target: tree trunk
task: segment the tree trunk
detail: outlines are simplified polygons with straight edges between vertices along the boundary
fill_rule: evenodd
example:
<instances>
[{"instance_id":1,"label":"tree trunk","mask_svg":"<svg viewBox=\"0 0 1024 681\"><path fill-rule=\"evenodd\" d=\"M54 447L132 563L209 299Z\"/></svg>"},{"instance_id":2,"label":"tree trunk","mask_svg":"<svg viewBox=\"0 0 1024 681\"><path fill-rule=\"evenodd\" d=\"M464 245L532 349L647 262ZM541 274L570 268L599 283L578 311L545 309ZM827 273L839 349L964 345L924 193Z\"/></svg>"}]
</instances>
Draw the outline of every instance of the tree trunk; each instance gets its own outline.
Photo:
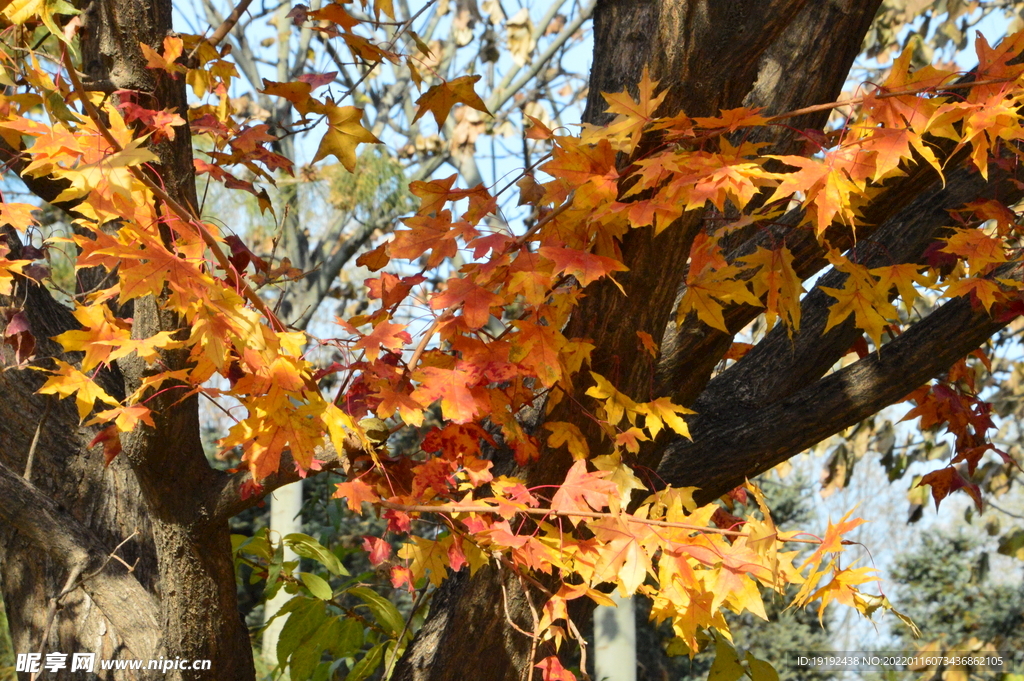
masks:
<instances>
[{"instance_id":1,"label":"tree trunk","mask_svg":"<svg viewBox=\"0 0 1024 681\"><path fill-rule=\"evenodd\" d=\"M123 453L105 468L102 453L88 447L95 430L81 426L73 403L33 394L43 377L32 371L0 371L0 463L4 467L3 490L53 502L54 527L72 526L80 530L60 545L39 519L10 508L0 510L8 524L0 528L0 561L5 567L2 586L17 652L95 652L98 658L156 659L211 660L207 670L119 672L112 678L152 678L220 681L255 677L248 631L239 615L227 519L215 513L217 494L226 476L209 467L200 439L197 397L181 400L172 388L148 401L156 416L156 428L141 427L122 439ZM97 0L84 7L81 32L84 69L89 78L139 93L146 108L175 111L188 118L184 80L147 67L139 43L163 52L163 38L172 32L170 0ZM6 305L14 305L29 296L24 307L41 356L64 357L61 347L47 339L78 325L68 312L37 285L22 283ZM175 140L151 145L160 162L156 169L167 192L184 204L196 206L191 140L187 126L178 128ZM160 310L155 299L140 299L133 304L133 334L139 338L181 328L181 321ZM105 376L107 392L118 397L132 393L150 370L137 356L123 360ZM71 579L68 586L80 585L62 598L43 645L49 603L75 574L90 575L100 567L102 572L83 581ZM186 367L187 356L169 351L162 359L168 369ZM31 452L31 483L20 490L17 479L25 470ZM124 540L116 555L135 568L129 574L119 561L105 559ZM134 596L120 605L114 592ZM67 670L58 678L81 678ZM14 360L5 347L4 363ZM39 439L31 444L38 424Z\"/></svg>"},{"instance_id":2,"label":"tree trunk","mask_svg":"<svg viewBox=\"0 0 1024 681\"><path fill-rule=\"evenodd\" d=\"M759 105L773 113L836 100L880 1L726 0L602 0L594 13L594 57L584 122L603 124L609 122L600 93L628 90L635 96L644 67L669 92L658 114L671 115L681 110L693 116L715 115L721 109ZM654 399L655 368L637 348L637 331L649 332L656 342L676 331L670 323L692 240L703 224L703 216L695 211L656 237L650 228L632 231L622 242L623 260L630 270L615 277L625 293L606 280L592 286L570 322L565 336L589 338L595 347L590 369L610 378L618 389L638 399ZM503 623L510 619L525 631L532 631L530 604L539 609L546 597L537 591L527 594L518 582L495 570L481 570L472 579L462 573L439 587L429 619L397 667L396 681L453 681L464 678L467 670L493 681L519 681L529 677L531 639ZM545 451L538 462L518 475L526 476L529 486L560 484L572 463L566 450ZM574 422L588 436L592 454L607 446L591 422L570 405L589 403L581 384L573 400L563 400L550 420ZM786 151L795 141L796 134L786 129L772 138L777 153ZM821 129L828 113L803 117L795 125ZM707 354L708 374L730 344L728 340ZM653 450L640 457L640 465L655 469L662 452ZM487 646L477 646L484 633L495 636ZM689 479L676 484L703 486L701 480ZM670 394L674 384L666 384L660 394Z\"/></svg>"}]
</instances>

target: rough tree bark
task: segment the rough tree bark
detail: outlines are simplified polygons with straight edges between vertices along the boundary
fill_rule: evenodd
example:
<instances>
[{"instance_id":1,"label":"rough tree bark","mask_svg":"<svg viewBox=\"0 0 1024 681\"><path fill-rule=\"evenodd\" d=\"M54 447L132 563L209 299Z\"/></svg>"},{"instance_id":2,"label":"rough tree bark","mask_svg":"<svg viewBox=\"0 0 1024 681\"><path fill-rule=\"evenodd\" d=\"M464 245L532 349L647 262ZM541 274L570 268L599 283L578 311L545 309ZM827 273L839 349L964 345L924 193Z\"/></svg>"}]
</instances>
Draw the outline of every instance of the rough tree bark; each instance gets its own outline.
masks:
<instances>
[{"instance_id":1,"label":"rough tree bark","mask_svg":"<svg viewBox=\"0 0 1024 681\"><path fill-rule=\"evenodd\" d=\"M49 601L71 584L44 639L47 650L96 652L103 657L212 659L213 670L160 678L242 680L254 678L249 640L237 612L226 520L257 500L241 500L237 487L247 474L228 476L210 469L202 453L195 399L175 404L172 394L152 406L162 412L156 426L126 439L125 452L108 467L87 446L96 432L80 425L73 405L34 394L43 379L33 372L0 371L0 579L18 651L37 650L43 642ZM711 217L695 211L658 236L636 229L620 245L629 272L617 279L627 294L601 282L591 287L567 331L595 343L592 366L637 400L667 395L700 411L693 424L694 442L657 441L641 451L638 468L654 482L697 486L707 500L896 400L976 347L1002 326L962 300L952 301L879 352L823 379L825 372L848 350L856 331L844 324L822 335L827 306L820 291L806 296L801 333L791 342L777 329L741 362L711 380L712 373L732 338L692 319L677 327L673 319L690 243ZM596 7L594 63L585 122L606 123L600 93L634 89L645 67L669 89L661 114L711 115L723 108L763 105L771 114L836 99L881 0L601 0ZM543 598L506 570L488 566L475 575L455 574L434 596L429 619L402 659L394 677L402 681L441 681L467 678L507 681L529 678L531 641L508 624L532 629L531 606ZM158 47L170 28L170 0L93 0L85 9L85 68L90 78L154 94L149 108L185 108L183 84L145 70L138 43ZM964 170L950 170L945 188L933 171L924 167L889 183L867 210L867 224L877 225L856 246L918 258L942 227L947 210L988 191L1019 198L1018 185L999 171L987 182ZM776 224L739 232L730 244L737 259L765 240L788 244L804 277L826 265L819 245L788 216ZM64 356L50 338L77 325L66 309L39 287L22 282L12 298L23 301L41 355ZM178 200L194 204L190 141L185 133L159 149L161 176ZM518 472L533 486L561 482L572 461L560 452L546 452L535 466ZM809 114L765 135L776 154L793 150L800 128L822 128L828 114ZM136 334L178 329L179 321L160 313L154 300L142 300L134 308ZM123 396L141 381L144 367L127 360L103 377L111 395ZM662 358L657 367L636 350L638 329L662 342ZM601 452L601 439L579 412L561 406L555 418L572 422L591 435L591 451ZM735 332L756 315L756 309L736 305L725 316ZM267 493L296 477L284 471L265 482ZM32 190L49 199L60 191L27 178ZM117 553L135 570L105 558L127 538ZM17 249L16 235L8 229L5 237ZM580 385L574 401L588 403ZM1021 277L1020 267L1003 275ZM168 365L184 361L170 354Z\"/></svg>"},{"instance_id":2,"label":"rough tree bark","mask_svg":"<svg viewBox=\"0 0 1024 681\"><path fill-rule=\"evenodd\" d=\"M3 588L17 651L96 652L99 657L154 658L159 656L212 661L211 670L183 673L171 672L166 678L218 680L254 677L250 638L238 614L227 518L214 512L224 475L208 466L200 439L197 397L179 401L173 388L150 401L158 416L155 429L143 427L123 439L123 453L108 470L88 445L95 433L80 425L73 405L33 394L43 376L31 371L0 371L0 457L7 500L19 475L22 497L50 501L53 526L66 528L78 550L68 551L65 544L48 540L46 518L22 513L13 504L0 507L0 561L4 565ZM187 118L185 82L147 67L140 43L162 50L163 39L172 31L170 0L97 0L82 6L81 46L87 79L146 94L149 108L174 110ZM26 309L32 333L44 344L39 355L64 356L58 345L46 339L78 325L65 309L40 288L21 281L11 300L30 299ZM173 140L153 146L160 162L155 169L168 193L182 203L196 205L191 138L183 127ZM140 338L181 328L181 321L161 311L155 299L141 299L133 305L134 333ZM131 394L145 377L146 363L131 357L105 376L111 395ZM46 628L50 600L81 583L62 599L54 621ZM185 366L186 356L169 352L161 359L170 368ZM120 562L104 559L127 539L116 553L135 569L129 574ZM143 671L123 678L165 678L162 672ZM124 613L124 597L137 596ZM16 234L7 231L8 243L16 243ZM31 443L38 427L39 442ZM60 678L73 676L67 668Z\"/></svg>"},{"instance_id":3,"label":"rough tree bark","mask_svg":"<svg viewBox=\"0 0 1024 681\"><path fill-rule=\"evenodd\" d=\"M653 484L696 486L704 503L897 400L968 353L1003 326L959 299L878 353L835 374L820 378L848 349L858 335L850 323L822 335L828 308L825 295L815 289L803 304L802 331L791 343L781 326L743 360L709 384L712 373L733 339L691 318L679 329L671 318L683 279L689 246L709 215L688 215L655 238L650 229L630 232L621 245L628 272L616 277L626 295L608 281L592 285L566 331L568 337L588 337L596 348L590 366L638 401L666 395L697 410L692 440L660 441L642 450L637 461ZM660 114L714 115L721 108L763 106L770 115L837 99L879 1L831 0L826 2L698 0L647 2L603 0L596 7L594 60L585 123L608 123L601 92L634 91L645 66L669 91ZM455 681L471 669L483 678L510 681L527 678L531 641L502 622L508 616L524 630L531 630L531 604L543 603L544 595L496 571L480 571L473 579L462 573L441 587L426 624L400 664L395 678L404 681ZM1004 174L987 182L963 168L950 175L945 188L932 169L919 169L890 185L867 210L868 237L857 247L911 260L920 256L949 218L946 211L997 186L1003 200L1022 194ZM792 214L771 227L757 226L733 238L732 260L752 251L759 244L785 242L795 255L797 271L806 278L826 265L817 241L805 230L792 229L798 216ZM572 462L566 452L545 451L537 464L521 471L530 486L560 484ZM823 129L828 113L816 113L790 121L790 127L764 133L774 153L791 153L802 129ZM568 404L589 404L582 385L549 419L574 422L588 437L592 453L607 447L591 422ZM662 359L656 367L636 347L638 329L661 341ZM757 315L757 309L734 305L725 318L736 333ZM483 640L489 644L468 649L465 642ZM837 286L835 272L820 283Z\"/></svg>"}]
</instances>

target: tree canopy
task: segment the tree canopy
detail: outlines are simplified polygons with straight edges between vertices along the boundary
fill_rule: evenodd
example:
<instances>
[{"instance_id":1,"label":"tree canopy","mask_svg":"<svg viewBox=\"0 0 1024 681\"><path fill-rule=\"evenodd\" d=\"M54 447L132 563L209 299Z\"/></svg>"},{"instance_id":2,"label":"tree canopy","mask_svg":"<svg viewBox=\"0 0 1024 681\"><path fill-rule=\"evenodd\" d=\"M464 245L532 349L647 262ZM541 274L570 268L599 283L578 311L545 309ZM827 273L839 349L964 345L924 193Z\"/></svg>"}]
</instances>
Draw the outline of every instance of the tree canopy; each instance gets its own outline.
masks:
<instances>
[{"instance_id":1,"label":"tree canopy","mask_svg":"<svg viewBox=\"0 0 1024 681\"><path fill-rule=\"evenodd\" d=\"M6 172L67 217L68 236L43 234L38 200L0 202L0 296L5 318L0 443L3 589L18 650L116 651L122 658L211 660L210 670L174 670L184 679L250 679L255 675L249 633L237 616L235 561L245 563L270 592L291 592L277 657L298 678L456 679L472 668L484 678L566 680L585 674L587 650L577 622L613 591L650 597L652 619L671 623L673 654L691 654L713 639L726 672L773 678L764 660L730 658L728 611L766 617L761 588L789 595L793 606L842 604L868 615L893 610L871 567L850 561L846 534L864 521L849 514L816 534L778 529L754 477L896 402L909 400L922 429L945 428L951 454L919 477L937 504L956 491L974 499L1010 484L1019 463L990 439L998 424L981 388L994 376L985 345L1024 313L1019 218L1024 32L974 43L977 67L920 63L922 40L908 40L876 80L846 98L841 93L866 35L876 55L888 51L910 3L704 0L616 1L508 15L500 3L430 2L414 8L387 0L256 8L203 5L210 28L181 33L168 0L15 0L3 6L0 137ZM387 530L364 540L369 562L412 601L408 619L312 536L231 538L229 520L297 478L329 475L351 513L380 513ZM484 185L472 151L476 138L520 116L523 169ZM559 119L565 107L585 100L559 59L592 14L594 57L579 130ZM268 228L256 237L206 211L209 185L251 196ZM316 320L323 299L340 296L338 274L360 248L359 309ZM231 426L215 441L223 466L204 448L200 402L222 412ZM343 176L326 225L303 185ZM62 287L50 265L61 250L72 255L75 276ZM246 12L269 18L276 33L260 38ZM285 543L317 569L281 563ZM740 518L715 501L721 498L752 510ZM968 15L945 3L952 27ZM476 57L459 59L480 32ZM443 18L449 38L430 41ZM299 135L312 137L306 164Z\"/></svg>"}]
</instances>

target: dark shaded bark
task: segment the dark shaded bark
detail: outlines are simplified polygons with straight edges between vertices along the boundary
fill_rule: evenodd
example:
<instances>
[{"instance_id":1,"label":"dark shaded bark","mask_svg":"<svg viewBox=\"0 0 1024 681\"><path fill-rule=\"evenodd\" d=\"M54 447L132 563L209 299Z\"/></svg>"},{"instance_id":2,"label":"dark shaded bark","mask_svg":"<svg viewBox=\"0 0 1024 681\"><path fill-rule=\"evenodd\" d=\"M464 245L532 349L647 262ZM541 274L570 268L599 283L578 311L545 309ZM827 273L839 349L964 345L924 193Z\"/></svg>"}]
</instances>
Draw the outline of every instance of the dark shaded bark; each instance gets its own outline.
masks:
<instances>
[{"instance_id":1,"label":"dark shaded bark","mask_svg":"<svg viewBox=\"0 0 1024 681\"><path fill-rule=\"evenodd\" d=\"M88 543L72 554L50 558L30 541L29 527L15 523L1 529L4 571L3 589L17 649L24 651L39 649L48 601L59 593L69 570L84 563L86 570L136 530L139 534L117 553L129 562L140 559L129 579L148 594L159 627L134 634L160 641L159 651L167 657L212 660L211 670L158 674L162 678L217 680L254 678L251 643L238 613L227 519L213 512L224 477L209 467L200 440L197 397L184 400L172 389L150 399L157 427L142 427L122 438L123 453L105 470L102 454L87 447L94 433L80 424L73 404L66 401L44 408L46 398L32 394L44 377L36 372L0 372L0 391L7 398L0 409L0 430L10 430L0 441L0 463L16 475L23 471L35 426L45 416L43 435L35 448L32 481L69 516L64 522L71 528L78 517ZM93 80L111 82L115 88L135 91L143 106L188 115L184 80L147 67L139 45L143 42L161 52L164 37L171 33L171 3L167 0L100 0L85 5L82 17L83 71ZM48 650L96 652L102 658L116 657L131 639L117 629L118 612L89 590L102 582L99 575L65 598L47 641ZM186 127L177 129L176 139L151 146L160 161L154 169L169 194L185 205L196 206L191 140ZM62 356L59 346L45 339L77 325L66 310L35 285L24 283L8 303L17 304L24 295L33 333L40 342L38 357ZM161 310L156 299L140 299L133 304L133 333L138 339L182 327L181 320ZM135 357L124 360L107 377L108 391L117 397L132 393L148 373L158 371ZM179 351L163 355L164 368L186 367L187 355ZM149 658L157 649L132 651L126 657ZM29 182L45 197L53 190L43 182ZM139 601L139 613L146 612L146 602ZM154 675L143 671L138 679Z\"/></svg>"}]
</instances>

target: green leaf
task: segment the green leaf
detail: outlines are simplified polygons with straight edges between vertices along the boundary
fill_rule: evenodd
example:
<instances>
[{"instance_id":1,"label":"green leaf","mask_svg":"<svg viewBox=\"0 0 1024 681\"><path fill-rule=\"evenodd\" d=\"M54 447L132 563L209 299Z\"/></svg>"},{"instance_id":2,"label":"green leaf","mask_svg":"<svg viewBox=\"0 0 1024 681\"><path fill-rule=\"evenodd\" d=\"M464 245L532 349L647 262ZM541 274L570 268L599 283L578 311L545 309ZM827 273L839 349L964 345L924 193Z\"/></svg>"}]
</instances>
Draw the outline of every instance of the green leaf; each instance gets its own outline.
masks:
<instances>
[{"instance_id":1,"label":"green leaf","mask_svg":"<svg viewBox=\"0 0 1024 681\"><path fill-rule=\"evenodd\" d=\"M738 658L737 651L723 636L715 634L716 656L709 672L708 681L736 681L744 675L744 670Z\"/></svg>"},{"instance_id":2,"label":"green leaf","mask_svg":"<svg viewBox=\"0 0 1024 681\"><path fill-rule=\"evenodd\" d=\"M313 596L322 600L327 601L333 599L333 592L328 582L318 575L304 572L300 572L299 575L301 580Z\"/></svg>"},{"instance_id":3,"label":"green leaf","mask_svg":"<svg viewBox=\"0 0 1024 681\"><path fill-rule=\"evenodd\" d=\"M384 649L388 642L375 645L353 668L349 673L345 681L361 681L371 675L380 664L383 658Z\"/></svg>"},{"instance_id":4,"label":"green leaf","mask_svg":"<svg viewBox=\"0 0 1024 681\"><path fill-rule=\"evenodd\" d=\"M311 678L318 667L323 653L340 633L340 625L337 617L332 617L327 619L325 623L317 628L305 641L300 644L292 654L289 663L290 681L307 681Z\"/></svg>"},{"instance_id":5,"label":"green leaf","mask_svg":"<svg viewBox=\"0 0 1024 681\"><path fill-rule=\"evenodd\" d=\"M314 560L322 564L334 575L347 576L348 572L337 557L315 539L302 533L293 533L285 536L284 541L294 550L297 555Z\"/></svg>"},{"instance_id":6,"label":"green leaf","mask_svg":"<svg viewBox=\"0 0 1024 681\"><path fill-rule=\"evenodd\" d=\"M308 599L301 597L296 597L295 601L301 598L304 602L294 608L282 629L278 642L277 648L278 666L284 667L292 653L320 627L324 624L326 617L326 605L322 600Z\"/></svg>"},{"instance_id":7,"label":"green leaf","mask_svg":"<svg viewBox=\"0 0 1024 681\"><path fill-rule=\"evenodd\" d=\"M745 658L749 668L749 675L752 681L779 681L778 674L771 664L766 661L758 659L750 652L748 651Z\"/></svg>"},{"instance_id":8,"label":"green leaf","mask_svg":"<svg viewBox=\"0 0 1024 681\"><path fill-rule=\"evenodd\" d=\"M362 648L364 639L364 628L358 620L349 618L339 618L339 629L337 637L328 643L328 649L335 658L355 657Z\"/></svg>"},{"instance_id":9,"label":"green leaf","mask_svg":"<svg viewBox=\"0 0 1024 681\"><path fill-rule=\"evenodd\" d=\"M1001 538L999 543L998 552L1003 555L1014 557L1020 560L1024 560L1024 529L1018 529L1012 533Z\"/></svg>"},{"instance_id":10,"label":"green leaf","mask_svg":"<svg viewBox=\"0 0 1024 681\"><path fill-rule=\"evenodd\" d=\"M393 603L378 594L371 589L361 586L353 586L346 591L351 594L361 599L370 609L379 624L394 637L398 637L406 626L404 620Z\"/></svg>"}]
</instances>

